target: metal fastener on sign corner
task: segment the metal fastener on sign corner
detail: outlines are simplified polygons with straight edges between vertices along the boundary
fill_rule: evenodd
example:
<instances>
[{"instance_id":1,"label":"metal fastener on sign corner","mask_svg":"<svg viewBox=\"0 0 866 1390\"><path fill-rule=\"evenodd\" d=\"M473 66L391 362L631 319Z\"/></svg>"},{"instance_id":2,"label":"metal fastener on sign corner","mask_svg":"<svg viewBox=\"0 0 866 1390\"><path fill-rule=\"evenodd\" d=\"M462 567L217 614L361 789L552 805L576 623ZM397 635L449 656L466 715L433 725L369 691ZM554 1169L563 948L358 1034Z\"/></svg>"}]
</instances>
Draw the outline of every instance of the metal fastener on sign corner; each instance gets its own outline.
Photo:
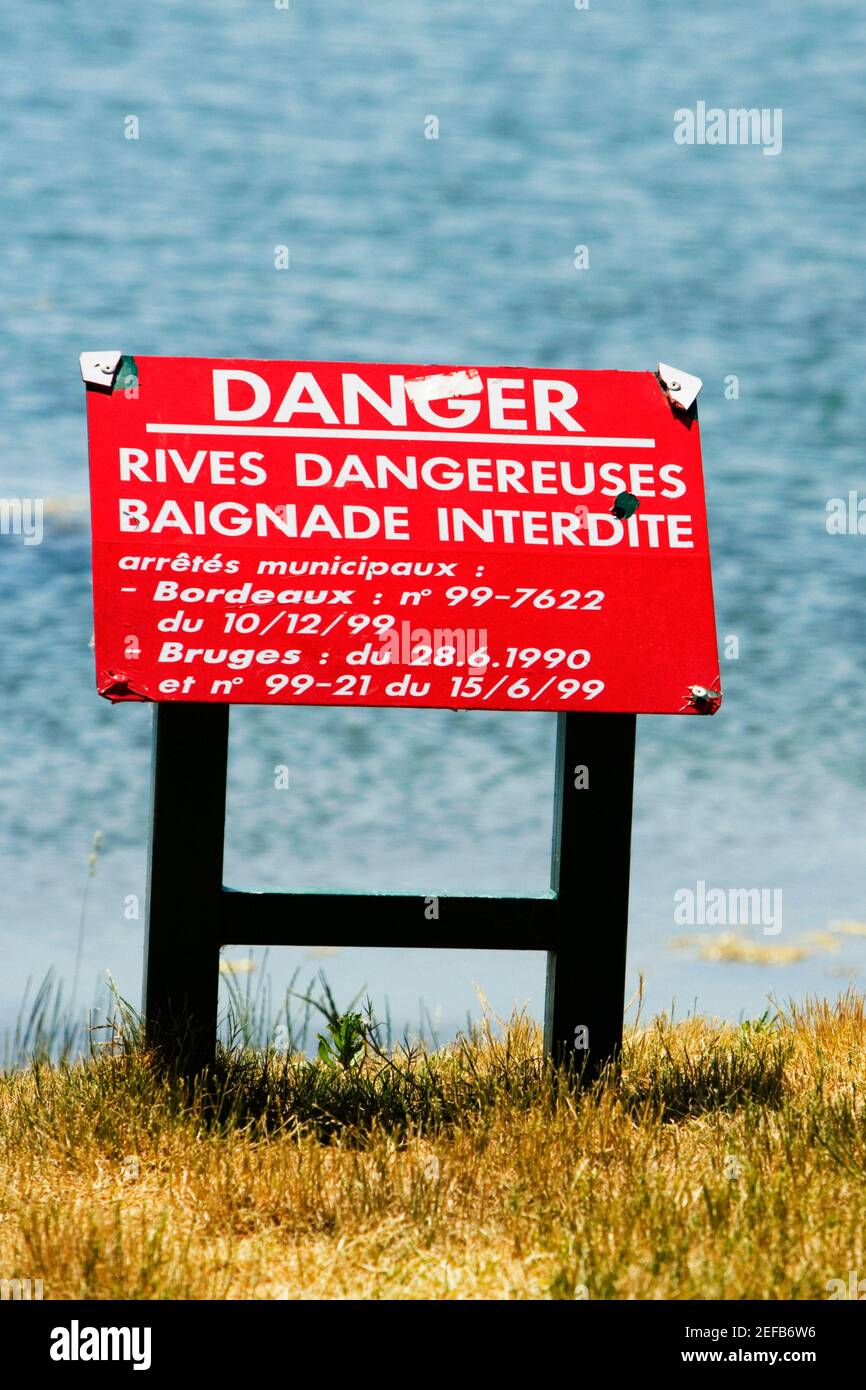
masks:
<instances>
[{"instance_id":1,"label":"metal fastener on sign corner","mask_svg":"<svg viewBox=\"0 0 866 1390\"><path fill-rule=\"evenodd\" d=\"M721 700L721 690L707 687L701 684L692 684L687 686L688 698L679 712L683 712L690 708L701 714L714 714Z\"/></svg>"}]
</instances>

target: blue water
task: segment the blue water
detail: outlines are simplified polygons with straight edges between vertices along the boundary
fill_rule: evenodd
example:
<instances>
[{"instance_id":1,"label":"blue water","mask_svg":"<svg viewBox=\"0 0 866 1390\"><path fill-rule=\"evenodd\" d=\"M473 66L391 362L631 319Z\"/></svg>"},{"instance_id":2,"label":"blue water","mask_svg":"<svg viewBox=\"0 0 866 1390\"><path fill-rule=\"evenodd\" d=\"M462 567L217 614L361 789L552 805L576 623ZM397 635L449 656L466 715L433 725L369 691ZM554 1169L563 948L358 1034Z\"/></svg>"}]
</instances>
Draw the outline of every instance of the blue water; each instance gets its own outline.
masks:
<instances>
[{"instance_id":1,"label":"blue water","mask_svg":"<svg viewBox=\"0 0 866 1390\"><path fill-rule=\"evenodd\" d=\"M130 895L143 901L150 709L98 700L92 670L82 349L118 346L126 352L653 368L660 358L703 376L701 415L720 635L739 638L739 659L722 661L727 700L717 720L640 720L628 993L646 976L646 1012L672 1004L738 1017L777 999L835 992L866 968L866 937L840 937L840 949L784 966L709 963L674 947L673 892L696 884L782 889L785 945L837 918L866 918L866 757L862 721L865 537L827 535L825 502L863 484L866 177L861 158L863 5L715 0L688 8L628 0L579 11L564 0L374 4L211 0L205 5L98 6L78 0L4 9L0 29L4 68L0 384L3 495L50 498L42 546L0 535L0 967L0 1024L13 1020L27 979L51 967L71 983L86 882L81 1004L107 967L134 1003L139 995L143 923L124 916ZM233 884L529 890L547 881L553 717L534 715L251 709L234 713L227 874ZM541 1009L543 962L513 955L350 952L320 958L325 922L319 942L272 958L277 986L300 963L305 979L323 964L341 999L365 984L399 1025L416 1020L421 996L446 1035L475 1007L474 980L501 1011L517 1002ZM696 104L782 108L783 151L674 144L674 110ZM273 790L275 765L291 766L290 791ZM573 269L575 245L590 247L590 270ZM274 246L289 246L290 270L274 270ZM123 138L126 116L139 117L140 139ZM97 830L103 835L92 878L87 859ZM739 377L739 399L725 399L725 378ZM424 139L428 115L439 119L439 140Z\"/></svg>"}]
</instances>

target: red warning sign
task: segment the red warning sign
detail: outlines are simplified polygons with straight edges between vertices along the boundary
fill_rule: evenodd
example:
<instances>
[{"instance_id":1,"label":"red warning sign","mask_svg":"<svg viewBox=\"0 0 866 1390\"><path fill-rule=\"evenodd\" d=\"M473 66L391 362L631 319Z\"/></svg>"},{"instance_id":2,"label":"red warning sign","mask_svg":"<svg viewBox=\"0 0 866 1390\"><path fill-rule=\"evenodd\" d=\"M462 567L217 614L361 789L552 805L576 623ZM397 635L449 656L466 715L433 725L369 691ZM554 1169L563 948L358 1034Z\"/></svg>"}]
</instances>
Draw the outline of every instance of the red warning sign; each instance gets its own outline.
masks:
<instances>
[{"instance_id":1,"label":"red warning sign","mask_svg":"<svg viewBox=\"0 0 866 1390\"><path fill-rule=\"evenodd\" d=\"M721 699L697 417L653 372L574 372L554 369L130 357L84 354L90 455L97 685L108 699L712 714Z\"/></svg>"}]
</instances>

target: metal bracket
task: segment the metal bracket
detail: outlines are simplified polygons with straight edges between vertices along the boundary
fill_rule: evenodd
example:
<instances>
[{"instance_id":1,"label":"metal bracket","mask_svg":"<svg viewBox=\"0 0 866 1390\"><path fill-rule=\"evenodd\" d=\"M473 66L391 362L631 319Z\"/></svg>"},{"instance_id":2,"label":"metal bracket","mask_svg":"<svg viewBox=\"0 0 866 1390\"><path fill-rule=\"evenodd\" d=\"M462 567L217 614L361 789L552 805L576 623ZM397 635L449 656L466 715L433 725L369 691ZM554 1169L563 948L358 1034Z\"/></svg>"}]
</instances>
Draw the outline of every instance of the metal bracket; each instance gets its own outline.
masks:
<instances>
[{"instance_id":1,"label":"metal bracket","mask_svg":"<svg viewBox=\"0 0 866 1390\"><path fill-rule=\"evenodd\" d=\"M85 384L111 390L123 355L121 351L107 350L100 352L81 352L80 357L80 367L82 378Z\"/></svg>"},{"instance_id":2,"label":"metal bracket","mask_svg":"<svg viewBox=\"0 0 866 1390\"><path fill-rule=\"evenodd\" d=\"M661 362L658 365L658 376L666 394L674 406L687 412L695 402L703 384L700 378Z\"/></svg>"}]
</instances>

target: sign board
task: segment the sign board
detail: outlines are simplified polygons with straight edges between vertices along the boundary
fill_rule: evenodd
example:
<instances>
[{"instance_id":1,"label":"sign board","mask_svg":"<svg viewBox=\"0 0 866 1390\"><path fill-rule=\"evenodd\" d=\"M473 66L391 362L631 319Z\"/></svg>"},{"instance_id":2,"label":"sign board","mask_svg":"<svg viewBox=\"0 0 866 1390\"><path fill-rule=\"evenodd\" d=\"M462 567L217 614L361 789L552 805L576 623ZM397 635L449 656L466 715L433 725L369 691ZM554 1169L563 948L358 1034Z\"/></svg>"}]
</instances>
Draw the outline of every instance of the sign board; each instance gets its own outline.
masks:
<instances>
[{"instance_id":1,"label":"sign board","mask_svg":"<svg viewBox=\"0 0 866 1390\"><path fill-rule=\"evenodd\" d=\"M89 354L88 420L91 474L97 683L109 700L395 706L644 713L714 713L719 674L697 418L656 373L522 368L194 359Z\"/></svg>"},{"instance_id":2,"label":"sign board","mask_svg":"<svg viewBox=\"0 0 866 1390\"><path fill-rule=\"evenodd\" d=\"M696 401L700 380L659 363L658 372L575 372L552 369L124 357L113 353L82 353L90 445L97 684L110 700L155 700L144 1012L147 1038L172 1065L195 1071L214 1059L219 950L231 940L283 945L312 940L324 920L334 945L539 950L547 952L545 1047L590 1079L618 1057L622 1034L636 713L714 714L720 697ZM353 895L357 910L347 912L344 893L237 891L222 883L230 704L245 703L558 710L550 890L526 897L397 894Z\"/></svg>"}]
</instances>

